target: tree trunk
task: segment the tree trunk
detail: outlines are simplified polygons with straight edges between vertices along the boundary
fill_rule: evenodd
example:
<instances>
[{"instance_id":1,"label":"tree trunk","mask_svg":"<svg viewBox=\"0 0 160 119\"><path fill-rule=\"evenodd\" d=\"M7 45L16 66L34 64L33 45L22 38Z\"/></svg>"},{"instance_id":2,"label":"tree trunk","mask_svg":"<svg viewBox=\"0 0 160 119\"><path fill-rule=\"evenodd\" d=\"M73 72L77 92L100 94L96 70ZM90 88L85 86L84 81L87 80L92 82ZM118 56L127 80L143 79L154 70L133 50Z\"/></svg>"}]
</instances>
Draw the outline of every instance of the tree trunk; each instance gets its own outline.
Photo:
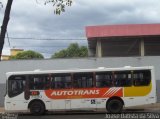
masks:
<instances>
[{"instance_id":1,"label":"tree trunk","mask_svg":"<svg viewBox=\"0 0 160 119\"><path fill-rule=\"evenodd\" d=\"M5 36L7 29L8 23L9 21L11 8L13 0L8 0L5 11L4 16L3 22L1 27L0 40L0 60L1 62L1 57L4 44Z\"/></svg>"}]
</instances>

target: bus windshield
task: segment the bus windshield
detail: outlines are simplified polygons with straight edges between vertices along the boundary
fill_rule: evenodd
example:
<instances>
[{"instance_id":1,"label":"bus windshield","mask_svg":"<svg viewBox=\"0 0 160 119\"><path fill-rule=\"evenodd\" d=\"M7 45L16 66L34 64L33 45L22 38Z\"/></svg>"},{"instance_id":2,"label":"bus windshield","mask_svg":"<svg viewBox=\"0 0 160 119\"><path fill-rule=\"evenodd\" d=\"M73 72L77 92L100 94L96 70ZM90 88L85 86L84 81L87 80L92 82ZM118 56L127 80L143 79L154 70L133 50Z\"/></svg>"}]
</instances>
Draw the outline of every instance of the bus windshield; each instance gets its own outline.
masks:
<instances>
[{"instance_id":1,"label":"bus windshield","mask_svg":"<svg viewBox=\"0 0 160 119\"><path fill-rule=\"evenodd\" d=\"M23 76L11 76L10 78L9 76L8 85L8 96L10 97L14 97L20 94L24 91L25 79L25 77Z\"/></svg>"}]
</instances>

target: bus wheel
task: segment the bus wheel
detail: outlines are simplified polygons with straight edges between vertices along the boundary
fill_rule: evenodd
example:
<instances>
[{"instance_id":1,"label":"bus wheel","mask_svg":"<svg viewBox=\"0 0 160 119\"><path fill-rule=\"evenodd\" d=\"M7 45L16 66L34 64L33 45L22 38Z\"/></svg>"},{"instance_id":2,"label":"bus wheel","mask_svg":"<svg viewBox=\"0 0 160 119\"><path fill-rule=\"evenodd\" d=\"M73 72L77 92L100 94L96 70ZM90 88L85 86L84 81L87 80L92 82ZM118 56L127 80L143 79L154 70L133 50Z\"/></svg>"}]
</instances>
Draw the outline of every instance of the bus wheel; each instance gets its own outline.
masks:
<instances>
[{"instance_id":1,"label":"bus wheel","mask_svg":"<svg viewBox=\"0 0 160 119\"><path fill-rule=\"evenodd\" d=\"M43 103L39 101L35 101L33 102L32 102L29 109L30 109L30 113L34 115L41 115L45 113L45 107Z\"/></svg>"},{"instance_id":2,"label":"bus wheel","mask_svg":"<svg viewBox=\"0 0 160 119\"><path fill-rule=\"evenodd\" d=\"M108 112L111 113L121 113L123 108L123 104L121 100L116 99L112 99L108 102L107 103L106 107Z\"/></svg>"}]
</instances>

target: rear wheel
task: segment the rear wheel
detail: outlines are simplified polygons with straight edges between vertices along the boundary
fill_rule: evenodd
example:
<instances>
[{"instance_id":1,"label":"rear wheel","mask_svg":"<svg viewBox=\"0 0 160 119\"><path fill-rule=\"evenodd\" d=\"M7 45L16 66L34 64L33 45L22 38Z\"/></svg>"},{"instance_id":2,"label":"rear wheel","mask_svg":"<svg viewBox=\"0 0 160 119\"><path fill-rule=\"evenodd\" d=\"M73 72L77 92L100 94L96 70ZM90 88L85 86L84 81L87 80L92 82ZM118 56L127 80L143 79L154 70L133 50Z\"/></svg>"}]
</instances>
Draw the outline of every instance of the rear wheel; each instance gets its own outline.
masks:
<instances>
[{"instance_id":1,"label":"rear wheel","mask_svg":"<svg viewBox=\"0 0 160 119\"><path fill-rule=\"evenodd\" d=\"M123 104L121 100L115 99L111 99L113 100L110 100L107 104L106 108L109 113L121 113L123 108Z\"/></svg>"},{"instance_id":2,"label":"rear wheel","mask_svg":"<svg viewBox=\"0 0 160 119\"><path fill-rule=\"evenodd\" d=\"M45 107L43 103L39 101L35 101L33 102L32 102L29 109L30 109L30 113L34 115L41 115L45 113Z\"/></svg>"}]
</instances>

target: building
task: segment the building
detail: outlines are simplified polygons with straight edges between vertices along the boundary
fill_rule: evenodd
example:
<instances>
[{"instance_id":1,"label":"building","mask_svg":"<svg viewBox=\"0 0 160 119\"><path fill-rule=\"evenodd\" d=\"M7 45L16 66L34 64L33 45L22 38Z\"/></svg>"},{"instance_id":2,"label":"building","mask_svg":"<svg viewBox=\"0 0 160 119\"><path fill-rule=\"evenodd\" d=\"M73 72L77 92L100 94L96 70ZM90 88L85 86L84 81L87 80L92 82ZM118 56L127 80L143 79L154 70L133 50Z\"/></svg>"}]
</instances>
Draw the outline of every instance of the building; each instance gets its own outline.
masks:
<instances>
[{"instance_id":1,"label":"building","mask_svg":"<svg viewBox=\"0 0 160 119\"><path fill-rule=\"evenodd\" d=\"M16 48L10 50L11 56L14 56L23 51L25 50L23 49L14 49Z\"/></svg>"},{"instance_id":2,"label":"building","mask_svg":"<svg viewBox=\"0 0 160 119\"><path fill-rule=\"evenodd\" d=\"M23 51L25 50L21 49L17 49L13 48L15 49L10 49L10 55L2 55L1 58L3 60L9 60L10 58L10 56L14 56Z\"/></svg>"},{"instance_id":3,"label":"building","mask_svg":"<svg viewBox=\"0 0 160 119\"><path fill-rule=\"evenodd\" d=\"M11 55L2 55L1 58L1 60L9 60L10 56Z\"/></svg>"},{"instance_id":4,"label":"building","mask_svg":"<svg viewBox=\"0 0 160 119\"><path fill-rule=\"evenodd\" d=\"M129 24L125 25L114 25L94 26L87 26L86 29L86 35L88 40L89 54L90 56L103 57L115 57L142 56L160 56L160 24Z\"/></svg>"}]
</instances>

